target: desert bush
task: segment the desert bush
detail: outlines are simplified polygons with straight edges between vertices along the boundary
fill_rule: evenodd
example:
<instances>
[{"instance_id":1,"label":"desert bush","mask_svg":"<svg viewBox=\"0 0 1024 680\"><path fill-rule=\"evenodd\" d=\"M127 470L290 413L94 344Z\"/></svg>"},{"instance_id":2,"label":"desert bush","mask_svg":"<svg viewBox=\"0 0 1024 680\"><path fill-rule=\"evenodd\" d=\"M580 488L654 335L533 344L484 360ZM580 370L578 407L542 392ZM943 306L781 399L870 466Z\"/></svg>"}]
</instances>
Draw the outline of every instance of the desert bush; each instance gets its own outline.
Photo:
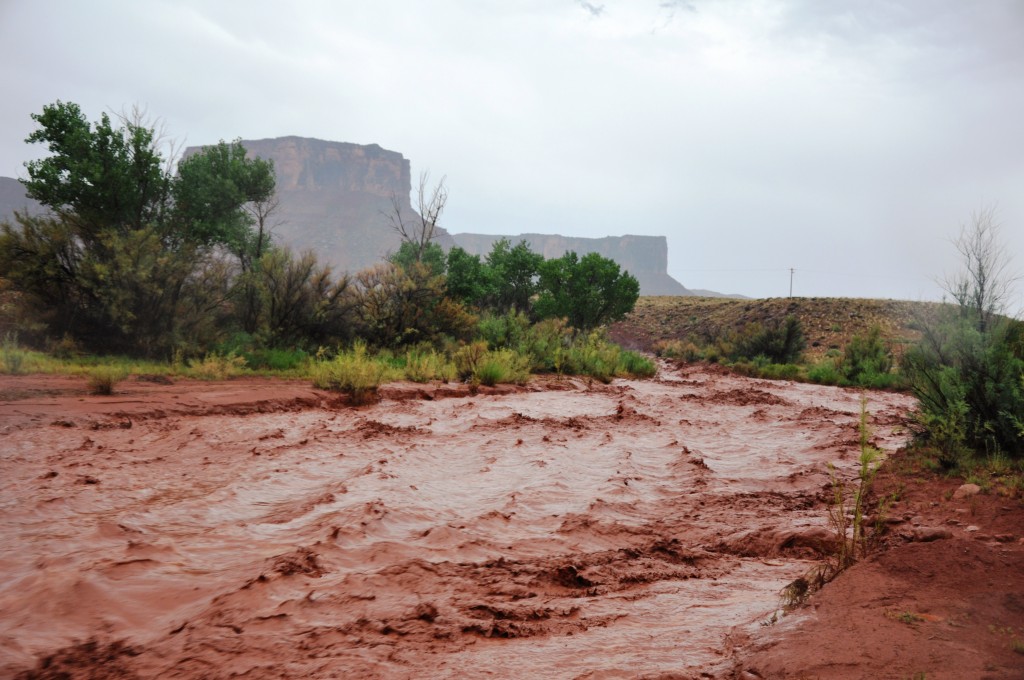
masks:
<instances>
[{"instance_id":1,"label":"desert bush","mask_svg":"<svg viewBox=\"0 0 1024 680\"><path fill-rule=\"evenodd\" d=\"M883 382L878 376L888 376L893 368L892 351L882 339L880 327L876 325L871 328L866 336L858 334L853 335L843 351L840 369L847 381L851 384L867 386Z\"/></svg>"},{"instance_id":2,"label":"desert bush","mask_svg":"<svg viewBox=\"0 0 1024 680\"><path fill-rule=\"evenodd\" d=\"M459 348L453 355L452 360L455 365L458 377L462 380L469 380L476 374L482 362L488 351L487 343L484 341L474 341Z\"/></svg>"},{"instance_id":3,"label":"desert bush","mask_svg":"<svg viewBox=\"0 0 1024 680\"><path fill-rule=\"evenodd\" d=\"M1003 316L1015 278L1007 271L1008 253L999 242L994 210L988 209L974 215L970 226L965 226L955 244L963 259L961 271L946 281L946 289L957 304L945 307L937 318L921 319L922 341L904 354L902 369L920 405L923 442L937 449L940 464L948 468L955 467L973 451L988 456L1004 453L1012 457L1024 457L1024 323Z\"/></svg>"},{"instance_id":4,"label":"desert bush","mask_svg":"<svg viewBox=\"0 0 1024 680\"><path fill-rule=\"evenodd\" d=\"M803 372L800 366L795 364L789 363L782 364L778 363L760 362L755 360L755 365L758 370L758 376L762 378L773 380L799 380L802 376Z\"/></svg>"},{"instance_id":5,"label":"desert bush","mask_svg":"<svg viewBox=\"0 0 1024 680\"><path fill-rule=\"evenodd\" d=\"M770 363L781 364L792 364L797 362L806 346L806 342L799 319L790 315L782 323L776 322L765 325L754 323L747 326L736 340L730 356L735 360L744 359L753 359L759 356L765 357Z\"/></svg>"},{"instance_id":6,"label":"desert bush","mask_svg":"<svg viewBox=\"0 0 1024 680\"><path fill-rule=\"evenodd\" d=\"M659 341L655 343L653 348L656 355L667 358L677 359L686 362L694 362L702 359L704 352L691 340L672 339Z\"/></svg>"},{"instance_id":7,"label":"desert bush","mask_svg":"<svg viewBox=\"0 0 1024 680\"><path fill-rule=\"evenodd\" d=\"M413 382L423 383L438 380L446 383L456 378L457 372L455 366L445 355L431 348L429 349L412 349L407 351L403 357L402 366L404 377Z\"/></svg>"},{"instance_id":8,"label":"desert bush","mask_svg":"<svg viewBox=\"0 0 1024 680\"><path fill-rule=\"evenodd\" d=\"M18 374L23 370L26 356L26 352L19 347L16 334L11 333L7 333L0 345L0 363L5 374Z\"/></svg>"},{"instance_id":9,"label":"desert bush","mask_svg":"<svg viewBox=\"0 0 1024 680\"><path fill-rule=\"evenodd\" d=\"M388 375L388 369L384 363L368 355L365 343L357 342L350 351L339 352L333 359L317 362L313 368L313 385L319 388L342 392L348 395L353 403L359 405L376 401L379 387Z\"/></svg>"},{"instance_id":10,"label":"desert bush","mask_svg":"<svg viewBox=\"0 0 1024 680\"><path fill-rule=\"evenodd\" d=\"M938 450L943 467L953 468L969 449L987 454L1002 452L1019 457L1024 451L1024 386L1022 382L1024 360L1013 351L1010 340L1018 321L991 322L984 332L962 318L951 314L943 323L927 328L921 344L908 350L904 357L903 370L921 407L922 438Z\"/></svg>"},{"instance_id":11,"label":"desert bush","mask_svg":"<svg viewBox=\"0 0 1024 680\"><path fill-rule=\"evenodd\" d=\"M652 377L657 373L657 369L653 361L641 354L630 350L621 352L619 361L618 372L641 378L647 378Z\"/></svg>"},{"instance_id":12,"label":"desert bush","mask_svg":"<svg viewBox=\"0 0 1024 680\"><path fill-rule=\"evenodd\" d=\"M565 319L559 318L543 319L531 326L522 342L516 349L520 354L531 357L531 371L562 373L568 350L572 344L574 332Z\"/></svg>"},{"instance_id":13,"label":"desert bush","mask_svg":"<svg viewBox=\"0 0 1024 680\"><path fill-rule=\"evenodd\" d=\"M121 366L103 365L97 366L89 370L87 376L87 388L90 394L108 396L114 394L116 384L127 377L127 371Z\"/></svg>"},{"instance_id":14,"label":"desert bush","mask_svg":"<svg viewBox=\"0 0 1024 680\"><path fill-rule=\"evenodd\" d=\"M607 341L603 334L598 331L594 331L584 336L580 336L568 351L565 372L574 375L584 375L589 376L603 383L609 383L616 375L619 364L621 348Z\"/></svg>"},{"instance_id":15,"label":"desert bush","mask_svg":"<svg viewBox=\"0 0 1024 680\"><path fill-rule=\"evenodd\" d=\"M245 358L231 353L224 355L212 352L205 355L202 360L192 359L188 361L188 368L185 372L188 376L204 380L223 380L236 375L240 373L246 364Z\"/></svg>"},{"instance_id":16,"label":"desert bush","mask_svg":"<svg viewBox=\"0 0 1024 680\"><path fill-rule=\"evenodd\" d=\"M814 364L807 369L807 377L810 382L825 385L840 385L845 384L846 378L836 365L836 362L830 358L826 358L821 361Z\"/></svg>"},{"instance_id":17,"label":"desert bush","mask_svg":"<svg viewBox=\"0 0 1024 680\"><path fill-rule=\"evenodd\" d=\"M484 354L471 377L475 381L488 386L505 383L524 384L529 380L529 358L507 349L489 351Z\"/></svg>"},{"instance_id":18,"label":"desert bush","mask_svg":"<svg viewBox=\"0 0 1024 680\"><path fill-rule=\"evenodd\" d=\"M503 314L486 314L481 317L477 326L477 333L482 340L486 341L490 349L500 349L504 348L519 349L526 343L531 331L531 325L528 317L522 312L510 309Z\"/></svg>"},{"instance_id":19,"label":"desert bush","mask_svg":"<svg viewBox=\"0 0 1024 680\"><path fill-rule=\"evenodd\" d=\"M291 371L301 368L309 359L309 354L303 350L299 349L268 348L264 349L253 349L240 353L245 361L245 367L256 370Z\"/></svg>"}]
</instances>

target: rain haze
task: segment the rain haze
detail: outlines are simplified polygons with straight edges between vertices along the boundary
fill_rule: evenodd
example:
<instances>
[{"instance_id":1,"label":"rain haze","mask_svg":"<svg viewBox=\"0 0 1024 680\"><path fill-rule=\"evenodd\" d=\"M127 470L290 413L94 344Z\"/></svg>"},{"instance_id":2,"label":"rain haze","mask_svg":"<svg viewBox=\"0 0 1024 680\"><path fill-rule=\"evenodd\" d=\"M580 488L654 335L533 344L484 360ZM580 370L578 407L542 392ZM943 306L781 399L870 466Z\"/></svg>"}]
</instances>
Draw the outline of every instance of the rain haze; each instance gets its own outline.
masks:
<instances>
[{"instance_id":1,"label":"rain haze","mask_svg":"<svg viewBox=\"0 0 1024 680\"><path fill-rule=\"evenodd\" d=\"M410 158L414 178L424 170L446 178L451 195L441 225L450 231L507 234L535 232L594 237L628 234L664 235L669 245L668 273L687 287L760 297L788 295L791 277L794 295L941 299L939 279L959 263L951 241L976 211L995 205L1008 255L1024 251L1024 7L1020 0L881 2L579 1L433 2L208 2L0 0L0 66L4 88L0 124L0 176L25 177L24 162L45 152L23 141L35 127L29 116L56 100L77 102L90 120L140 104L161 120L169 136L190 145L291 135L382 146Z\"/></svg>"}]
</instances>

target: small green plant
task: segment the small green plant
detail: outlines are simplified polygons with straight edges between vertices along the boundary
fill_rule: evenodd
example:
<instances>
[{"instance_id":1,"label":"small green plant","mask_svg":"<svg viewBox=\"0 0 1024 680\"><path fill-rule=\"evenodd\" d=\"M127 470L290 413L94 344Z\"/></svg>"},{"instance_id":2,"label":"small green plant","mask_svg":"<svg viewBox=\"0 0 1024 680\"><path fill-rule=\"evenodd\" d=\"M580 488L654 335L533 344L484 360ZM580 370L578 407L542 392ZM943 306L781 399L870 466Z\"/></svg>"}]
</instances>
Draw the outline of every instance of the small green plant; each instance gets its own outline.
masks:
<instances>
[{"instance_id":1,"label":"small green plant","mask_svg":"<svg viewBox=\"0 0 1024 680\"><path fill-rule=\"evenodd\" d=\"M919 615L909 611L905 611L900 613L889 613L888 615L895 620L908 625L912 625L923 622L925 619Z\"/></svg>"},{"instance_id":2,"label":"small green plant","mask_svg":"<svg viewBox=\"0 0 1024 680\"><path fill-rule=\"evenodd\" d=\"M607 341L600 331L593 331L585 336L579 336L568 352L565 372L574 375L580 375L589 376L603 383L609 383L615 376L619 365L621 349L617 346Z\"/></svg>"},{"instance_id":3,"label":"small green plant","mask_svg":"<svg viewBox=\"0 0 1024 680\"><path fill-rule=\"evenodd\" d=\"M88 373L87 386L90 395L107 396L114 394L116 384L127 377L127 371L123 368L118 366L102 365L90 369Z\"/></svg>"},{"instance_id":4,"label":"small green plant","mask_svg":"<svg viewBox=\"0 0 1024 680\"><path fill-rule=\"evenodd\" d=\"M23 368L26 352L19 347L16 334L7 333L0 345L0 364L2 362L3 372L9 374L17 374L21 372Z\"/></svg>"},{"instance_id":5,"label":"small green plant","mask_svg":"<svg viewBox=\"0 0 1024 680\"><path fill-rule=\"evenodd\" d=\"M1016 639L1016 638L1011 641L1010 646L1015 653L1024 655L1024 640Z\"/></svg>"},{"instance_id":6,"label":"small green plant","mask_svg":"<svg viewBox=\"0 0 1024 680\"><path fill-rule=\"evenodd\" d=\"M387 375L387 368L384 363L368 356L366 345L362 343L356 343L350 351L338 353L334 359L317 363L313 370L313 385L319 388L342 392L349 395L351 402L356 405L371 403L377 400L379 387Z\"/></svg>"},{"instance_id":7,"label":"small green plant","mask_svg":"<svg viewBox=\"0 0 1024 680\"><path fill-rule=\"evenodd\" d=\"M840 385L845 383L845 379L841 372L837 368L834 360L827 358L810 367L807 372L808 381L815 383L825 385Z\"/></svg>"},{"instance_id":8,"label":"small green plant","mask_svg":"<svg viewBox=\"0 0 1024 680\"><path fill-rule=\"evenodd\" d=\"M833 530L838 549L833 558L832 569L836 575L852 565L866 550L866 537L864 531L864 504L878 469L882 452L870 444L870 430L867 423L868 415L866 397L862 397L859 426L860 466L852 493L848 493L846 483L839 478L833 465L829 464L829 468L833 493L833 500L829 507L829 522Z\"/></svg>"},{"instance_id":9,"label":"small green plant","mask_svg":"<svg viewBox=\"0 0 1024 680\"><path fill-rule=\"evenodd\" d=\"M491 386L502 383L525 384L529 378L529 359L509 349L503 349L488 352L482 357L471 377L475 381L487 386Z\"/></svg>"},{"instance_id":10,"label":"small green plant","mask_svg":"<svg viewBox=\"0 0 1024 680\"><path fill-rule=\"evenodd\" d=\"M791 609L801 604L812 594L852 565L867 552L868 544L865 529L865 518L864 507L880 463L882 452L871 444L866 397L862 397L859 426L860 465L854 485L847 485L830 462L828 466L831 481L832 497L828 507L828 521L836 551L822 563L814 566L804 576L793 581L781 591L781 598L784 609ZM891 501L884 499L879 505L876 526L883 521L885 511Z\"/></svg>"},{"instance_id":11,"label":"small green plant","mask_svg":"<svg viewBox=\"0 0 1024 680\"><path fill-rule=\"evenodd\" d=\"M627 349L620 354L619 367L619 371L628 375L640 378L646 378L653 377L657 371L655 364L650 359L643 355Z\"/></svg>"},{"instance_id":12,"label":"small green plant","mask_svg":"<svg viewBox=\"0 0 1024 680\"><path fill-rule=\"evenodd\" d=\"M456 375L455 365L447 360L445 356L432 349L425 351L410 350L405 353L403 370L405 378L413 382L426 383L435 380L439 380L446 383L454 379Z\"/></svg>"},{"instance_id":13,"label":"small green plant","mask_svg":"<svg viewBox=\"0 0 1024 680\"><path fill-rule=\"evenodd\" d=\"M488 351L487 343L483 341L476 341L460 347L453 355L453 362L455 365L458 376L462 380L471 380L477 373L480 365Z\"/></svg>"},{"instance_id":14,"label":"small green plant","mask_svg":"<svg viewBox=\"0 0 1024 680\"><path fill-rule=\"evenodd\" d=\"M193 359L189 361L189 367L185 374L193 377L205 380L223 380L238 374L246 365L246 358L230 353L222 356L214 351L205 355L202 360Z\"/></svg>"}]
</instances>

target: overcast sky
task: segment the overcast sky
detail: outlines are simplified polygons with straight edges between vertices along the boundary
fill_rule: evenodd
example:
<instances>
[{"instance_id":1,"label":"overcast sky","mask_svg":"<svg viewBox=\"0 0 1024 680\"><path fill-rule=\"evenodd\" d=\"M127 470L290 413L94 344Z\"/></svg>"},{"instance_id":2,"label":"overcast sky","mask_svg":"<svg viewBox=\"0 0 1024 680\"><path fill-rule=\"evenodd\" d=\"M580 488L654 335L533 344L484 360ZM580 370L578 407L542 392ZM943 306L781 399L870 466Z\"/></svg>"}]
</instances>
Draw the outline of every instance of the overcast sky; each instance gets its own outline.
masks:
<instances>
[{"instance_id":1,"label":"overcast sky","mask_svg":"<svg viewBox=\"0 0 1024 680\"><path fill-rule=\"evenodd\" d=\"M383 146L410 158L414 178L423 170L446 176L451 196L442 223L450 232L665 235L669 244L669 273L686 286L764 297L786 295L794 267L794 295L940 299L936 280L958 264L951 240L978 209L998 205L1006 251L1024 266L1024 0L889 0L734 2L727 0L541 0L317 1L0 0L0 175L24 177L23 162L43 152L22 142L34 128L29 116L57 99L79 103L90 120L138 103L163 120L170 135L193 146L229 139L296 135Z\"/></svg>"}]
</instances>

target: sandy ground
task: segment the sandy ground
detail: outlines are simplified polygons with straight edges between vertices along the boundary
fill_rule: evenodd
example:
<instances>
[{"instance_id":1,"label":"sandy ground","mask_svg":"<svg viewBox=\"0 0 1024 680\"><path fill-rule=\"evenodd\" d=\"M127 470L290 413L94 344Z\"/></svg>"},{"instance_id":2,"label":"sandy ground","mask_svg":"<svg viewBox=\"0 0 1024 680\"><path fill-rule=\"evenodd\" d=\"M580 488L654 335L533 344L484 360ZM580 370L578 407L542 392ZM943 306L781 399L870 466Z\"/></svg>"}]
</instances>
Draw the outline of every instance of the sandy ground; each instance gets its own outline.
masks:
<instances>
[{"instance_id":1,"label":"sandy ground","mask_svg":"<svg viewBox=\"0 0 1024 680\"><path fill-rule=\"evenodd\" d=\"M1024 568L1020 503L991 496L952 500L953 481L909 485L897 475L881 480L883 491L899 490L885 549L843 575L801 608L769 626L783 587L809 570L827 548L828 462L848 476L856 464L859 391L748 379L703 368L665 368L657 380L599 384L553 379L472 394L463 386L391 385L379 404L358 408L298 381L239 380L221 383L126 381L112 398L88 396L78 378L0 376L0 677L143 678L606 678L773 677L1022 678L1024 656L1013 650L1014 639L1024 640ZM907 396L874 392L867 397L877 445L892 452L906 439Z\"/></svg>"}]
</instances>

